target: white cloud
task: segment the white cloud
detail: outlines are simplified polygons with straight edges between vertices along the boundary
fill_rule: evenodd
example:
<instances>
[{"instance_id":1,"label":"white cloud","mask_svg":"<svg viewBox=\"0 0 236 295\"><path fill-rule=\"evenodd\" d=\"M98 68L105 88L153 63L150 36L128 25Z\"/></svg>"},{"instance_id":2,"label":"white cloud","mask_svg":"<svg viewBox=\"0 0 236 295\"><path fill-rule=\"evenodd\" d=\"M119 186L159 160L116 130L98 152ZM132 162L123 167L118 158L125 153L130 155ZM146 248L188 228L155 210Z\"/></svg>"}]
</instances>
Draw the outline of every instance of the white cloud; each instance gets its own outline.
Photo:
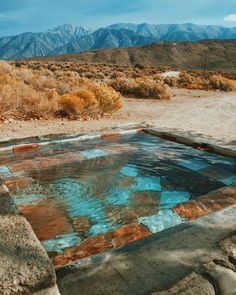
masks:
<instances>
[{"instance_id":1,"label":"white cloud","mask_svg":"<svg viewBox=\"0 0 236 295\"><path fill-rule=\"evenodd\" d=\"M224 18L225 21L230 22L236 22L236 14L232 14L227 16Z\"/></svg>"}]
</instances>

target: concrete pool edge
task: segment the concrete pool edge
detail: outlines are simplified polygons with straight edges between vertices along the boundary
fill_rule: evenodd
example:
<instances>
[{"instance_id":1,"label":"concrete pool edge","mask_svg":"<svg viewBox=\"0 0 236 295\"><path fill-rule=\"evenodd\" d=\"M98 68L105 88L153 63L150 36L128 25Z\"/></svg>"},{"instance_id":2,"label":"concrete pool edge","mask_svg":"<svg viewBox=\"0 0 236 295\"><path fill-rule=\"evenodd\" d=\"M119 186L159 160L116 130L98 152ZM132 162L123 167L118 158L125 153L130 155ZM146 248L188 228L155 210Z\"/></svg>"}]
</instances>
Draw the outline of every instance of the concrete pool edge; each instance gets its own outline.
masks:
<instances>
[{"instance_id":1,"label":"concrete pool edge","mask_svg":"<svg viewBox=\"0 0 236 295\"><path fill-rule=\"evenodd\" d=\"M224 156L236 158L236 145L226 145L221 142L214 139L203 138L197 134L192 134L171 129L161 128L153 126L152 127L147 123L131 124L116 128L111 131L107 130L103 132L94 132L79 134L75 134L71 135L67 134L51 135L47 135L40 137L33 137L21 139L12 139L0 142L0 152L9 152L15 154L15 153L30 150L35 150L40 149L40 147L48 146L58 144L60 145L72 142L79 142L83 143L96 139L105 140L109 138L136 133L137 132L144 132L167 140L186 145L199 150L206 151Z\"/></svg>"},{"instance_id":2,"label":"concrete pool edge","mask_svg":"<svg viewBox=\"0 0 236 295\"><path fill-rule=\"evenodd\" d=\"M57 287L55 271L53 265L44 249L32 230L31 226L25 218L21 215L20 215L11 198L8 190L5 185L0 185L0 250L1 254L0 265L0 294L7 294L11 295L20 294L51 295L60 295Z\"/></svg>"},{"instance_id":3,"label":"concrete pool edge","mask_svg":"<svg viewBox=\"0 0 236 295\"><path fill-rule=\"evenodd\" d=\"M213 153L219 154L219 155L231 157L236 158L236 145L234 146L227 146L213 139L210 140L206 138L203 139L202 137L196 134L191 134L184 132L179 132L175 130L169 129L157 128L153 127L155 128L150 128L144 129L144 132L171 141L189 146L195 149L196 149Z\"/></svg>"},{"instance_id":4,"label":"concrete pool edge","mask_svg":"<svg viewBox=\"0 0 236 295\"><path fill-rule=\"evenodd\" d=\"M119 132L123 132L123 134L131 132L134 130L142 129L151 127L150 123L143 122L139 123L133 123L121 125L114 128L106 128L103 130L90 132L70 134L51 134L40 136L22 138L8 138L4 140L0 141L0 151L12 151L14 147L29 146L29 148L37 148L37 145L41 146L53 144L59 144L68 142L88 140L93 139L100 138L104 135L108 134L112 135L117 136Z\"/></svg>"},{"instance_id":5,"label":"concrete pool edge","mask_svg":"<svg viewBox=\"0 0 236 295\"><path fill-rule=\"evenodd\" d=\"M91 140L99 139L100 140L105 140L109 138L116 137L118 137L136 133L144 130L143 128L139 128L137 129L123 130L110 132L100 133L85 134L73 137L64 138L56 140L48 141L39 141L38 143L32 142L34 143L30 143L18 145L12 145L5 147L0 148L0 152L4 152L9 151L15 154L19 152L23 152L23 151L40 149L41 147L53 145L57 144L62 145L68 143L76 142L85 143Z\"/></svg>"}]
</instances>

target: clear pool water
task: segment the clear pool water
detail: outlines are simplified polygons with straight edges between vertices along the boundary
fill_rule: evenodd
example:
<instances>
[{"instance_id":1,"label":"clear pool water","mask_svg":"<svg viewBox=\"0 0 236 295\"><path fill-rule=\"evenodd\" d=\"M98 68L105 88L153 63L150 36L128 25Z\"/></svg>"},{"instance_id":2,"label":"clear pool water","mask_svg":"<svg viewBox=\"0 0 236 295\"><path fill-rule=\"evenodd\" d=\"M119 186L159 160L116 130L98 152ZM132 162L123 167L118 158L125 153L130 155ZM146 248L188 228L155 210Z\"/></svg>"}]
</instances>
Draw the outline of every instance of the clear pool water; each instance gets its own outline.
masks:
<instances>
[{"instance_id":1,"label":"clear pool water","mask_svg":"<svg viewBox=\"0 0 236 295\"><path fill-rule=\"evenodd\" d=\"M77 244L88 237L109 231L122 225L137 222L146 226L154 233L183 222L181 218L170 209L180 203L185 202L198 196L235 182L234 160L194 149L183 145L167 141L154 136L141 133L119 139L96 142L81 145L74 143L65 145L58 151L56 147L54 151L45 150L41 157L50 160L50 156L64 158L63 164L49 165L45 168L31 168L25 171L27 177L33 178L33 184L24 189L18 189L14 194L14 200L20 210L28 219L45 248L50 252L61 252L66 248ZM66 158L73 153L73 161L66 164Z\"/></svg>"}]
</instances>

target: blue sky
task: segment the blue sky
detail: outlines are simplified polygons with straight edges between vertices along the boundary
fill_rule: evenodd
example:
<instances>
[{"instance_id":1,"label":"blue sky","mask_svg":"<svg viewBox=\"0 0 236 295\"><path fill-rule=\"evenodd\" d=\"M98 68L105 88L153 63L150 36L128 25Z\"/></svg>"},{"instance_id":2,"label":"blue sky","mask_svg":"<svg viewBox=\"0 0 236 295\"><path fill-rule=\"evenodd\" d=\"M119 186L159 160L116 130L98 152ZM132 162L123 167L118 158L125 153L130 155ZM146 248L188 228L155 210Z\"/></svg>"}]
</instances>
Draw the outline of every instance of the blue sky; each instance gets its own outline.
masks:
<instances>
[{"instance_id":1,"label":"blue sky","mask_svg":"<svg viewBox=\"0 0 236 295\"><path fill-rule=\"evenodd\" d=\"M35 31L44 31L52 27L67 23L84 26L90 29L94 29L114 23L125 22L143 23L144 22L156 24L165 23L181 23L192 22L198 24L214 24L228 26L236 26L236 0L174 0L0 0L0 36L17 34L22 32Z\"/></svg>"}]
</instances>

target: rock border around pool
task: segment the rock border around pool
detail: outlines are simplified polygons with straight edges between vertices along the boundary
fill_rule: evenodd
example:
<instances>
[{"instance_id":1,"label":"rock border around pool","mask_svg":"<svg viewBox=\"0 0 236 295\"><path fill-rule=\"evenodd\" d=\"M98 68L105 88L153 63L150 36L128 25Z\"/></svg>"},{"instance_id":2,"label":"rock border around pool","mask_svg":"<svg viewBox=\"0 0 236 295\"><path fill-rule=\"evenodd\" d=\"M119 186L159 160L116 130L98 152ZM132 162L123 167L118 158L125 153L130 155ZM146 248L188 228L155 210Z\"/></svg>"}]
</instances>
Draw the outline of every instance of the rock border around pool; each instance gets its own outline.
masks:
<instances>
[{"instance_id":1,"label":"rock border around pool","mask_svg":"<svg viewBox=\"0 0 236 295\"><path fill-rule=\"evenodd\" d=\"M56 283L56 277L53 265L48 256L35 235L30 225L24 217L20 215L11 198L8 190L5 185L0 185L0 257L0 294L5 295L25 295L30 294L41 295L60 295Z\"/></svg>"},{"instance_id":2,"label":"rock border around pool","mask_svg":"<svg viewBox=\"0 0 236 295\"><path fill-rule=\"evenodd\" d=\"M137 129L123 130L115 132L98 133L81 135L73 137L64 138L48 141L42 141L24 144L16 145L11 145L3 147L0 147L0 152L10 152L14 154L12 155L16 155L22 152L32 151L35 150L39 150L45 146L48 146L57 144L62 145L68 143L76 142L80 142L82 144L96 139L101 141L108 140L111 138L117 137L121 137L127 135L134 134L140 132L144 130L143 128L139 128Z\"/></svg>"},{"instance_id":3,"label":"rock border around pool","mask_svg":"<svg viewBox=\"0 0 236 295\"><path fill-rule=\"evenodd\" d=\"M146 122L139 123L135 123L125 124L118 127L114 127L111 132L111 128L107 128L102 131L96 131L87 133L64 134L66 133L60 134L52 134L40 136L21 138L12 139L7 137L5 140L0 140L0 151L11 151L15 147L22 147L26 149L31 147L36 148L39 146L58 144L62 143L87 140L104 137L118 136L120 132L121 133L125 134L126 131L128 134L134 130L139 130L146 129L153 126ZM32 146L34 144L37 146Z\"/></svg>"},{"instance_id":4,"label":"rock border around pool","mask_svg":"<svg viewBox=\"0 0 236 295\"><path fill-rule=\"evenodd\" d=\"M72 142L79 142L83 144L96 139L101 141L123 136L139 132L143 132L171 141L190 146L196 149L209 152L214 153L225 156L236 158L236 144L231 144L226 145L216 140L203 138L200 135L183 132L170 129L166 129L155 127L150 127L150 124L146 123L142 123L138 124L132 124L128 125L122 129L118 128L112 131L102 132L96 132L83 134L65 135L67 134L55 135L51 135L39 137L35 137L20 139L11 139L4 141L0 142L0 154L5 152L9 152L15 154L26 151L35 150L39 150L45 146L55 145L57 144L61 145Z\"/></svg>"},{"instance_id":5,"label":"rock border around pool","mask_svg":"<svg viewBox=\"0 0 236 295\"><path fill-rule=\"evenodd\" d=\"M236 158L236 144L232 145L228 144L228 146L226 146L220 142L217 141L213 139L208 139L204 138L204 140L200 135L190 134L185 132L181 132L174 130L155 128L146 128L148 129L144 129L144 132L160 137L167 140L182 144L189 146L193 147L192 148L225 156Z\"/></svg>"}]
</instances>

